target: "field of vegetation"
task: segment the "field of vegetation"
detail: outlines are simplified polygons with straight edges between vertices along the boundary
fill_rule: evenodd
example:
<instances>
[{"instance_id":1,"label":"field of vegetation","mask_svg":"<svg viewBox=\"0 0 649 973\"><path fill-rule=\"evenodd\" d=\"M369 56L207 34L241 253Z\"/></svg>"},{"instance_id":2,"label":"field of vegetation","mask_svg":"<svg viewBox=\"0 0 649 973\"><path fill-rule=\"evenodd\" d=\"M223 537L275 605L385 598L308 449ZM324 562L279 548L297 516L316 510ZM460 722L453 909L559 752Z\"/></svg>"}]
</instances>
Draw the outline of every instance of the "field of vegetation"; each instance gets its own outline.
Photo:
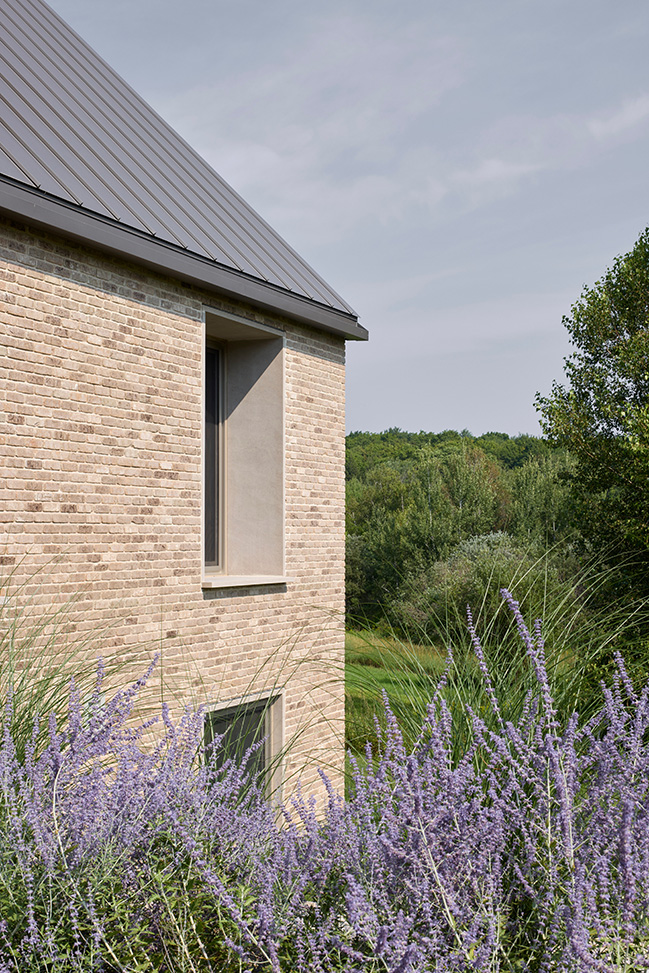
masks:
<instances>
[{"instance_id":1,"label":"field of vegetation","mask_svg":"<svg viewBox=\"0 0 649 973\"><path fill-rule=\"evenodd\" d=\"M347 440L347 498L348 744L356 753L373 731L373 716L381 711L383 688L402 717L417 725L449 647L463 670L466 687L474 686L476 666L467 629L467 606L503 679L508 678L508 698L520 701L515 645L517 632L499 594L504 587L514 593L526 618L544 618L544 634L551 664L561 673L566 715L576 708L585 714L598 702L600 679L612 668L616 652L621 652L641 679L646 667L647 615L643 593L634 586L633 559L588 542L576 527L574 498L570 478L577 462L566 449L553 450L541 438L493 433L476 438L467 433L411 434L394 429L379 434L352 433Z\"/></svg>"},{"instance_id":2,"label":"field of vegetation","mask_svg":"<svg viewBox=\"0 0 649 973\"><path fill-rule=\"evenodd\" d=\"M635 973L649 966L649 684L646 679L647 611L624 559L587 545L574 526L569 476L575 461L532 437L409 434L394 431L349 436L350 607L346 665L348 782L345 796L329 788L329 805L319 810L296 795L281 809L269 802L262 782L247 775L255 753L236 761L202 760L202 715L188 711L177 724L163 711L154 748L149 724L135 726L130 715L147 678L109 698L101 673L80 672L69 687L70 663L55 652L60 619L43 617L32 630L21 625L7 597L2 605L0 679L14 690L4 698L0 752L0 971L142 973L422 973L596 970ZM41 665L33 653L48 632L44 653L58 664ZM29 656L36 681L13 662Z\"/></svg>"},{"instance_id":3,"label":"field of vegetation","mask_svg":"<svg viewBox=\"0 0 649 973\"><path fill-rule=\"evenodd\" d=\"M471 666L414 646L410 651L415 691L429 689L425 716L415 733L413 698L391 679L385 655L404 650L390 638L368 647L355 637L349 646L359 665L376 669L379 684L393 693L405 726L387 705L362 760L350 759L351 779L347 799L330 788L328 805L319 812L298 794L281 809L269 804L261 782L248 779L245 762L196 760L202 748L202 715L188 712L175 724L164 711L155 748L147 740L150 724L135 726L129 716L147 678L111 697L105 694L100 670L93 686L71 687L67 715L34 724L26 739L13 713L25 703L20 692L5 699L0 754L0 967L3 971L136 973L353 973L450 973L454 971L639 971L649 964L649 827L649 686L637 690L619 658L600 702L589 717L564 717L561 671L552 666L539 630L529 630L514 599L506 592L504 603L517 631L517 675L508 684L527 690L515 704L470 624ZM61 687L61 674L42 672L28 703Z\"/></svg>"}]
</instances>

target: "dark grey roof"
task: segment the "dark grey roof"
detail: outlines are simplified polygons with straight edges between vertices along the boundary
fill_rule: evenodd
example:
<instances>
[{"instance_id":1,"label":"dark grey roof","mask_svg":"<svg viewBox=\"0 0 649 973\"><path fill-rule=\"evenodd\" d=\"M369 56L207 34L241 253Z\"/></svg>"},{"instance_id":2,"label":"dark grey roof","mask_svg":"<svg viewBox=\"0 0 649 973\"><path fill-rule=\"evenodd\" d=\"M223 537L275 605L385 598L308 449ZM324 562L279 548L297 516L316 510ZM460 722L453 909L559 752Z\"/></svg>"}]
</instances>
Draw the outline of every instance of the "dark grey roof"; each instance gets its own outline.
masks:
<instances>
[{"instance_id":1,"label":"dark grey roof","mask_svg":"<svg viewBox=\"0 0 649 973\"><path fill-rule=\"evenodd\" d=\"M358 324L355 312L252 208L41 0L0 0L0 210L215 290L249 300L348 337L365 338L368 333Z\"/></svg>"}]
</instances>

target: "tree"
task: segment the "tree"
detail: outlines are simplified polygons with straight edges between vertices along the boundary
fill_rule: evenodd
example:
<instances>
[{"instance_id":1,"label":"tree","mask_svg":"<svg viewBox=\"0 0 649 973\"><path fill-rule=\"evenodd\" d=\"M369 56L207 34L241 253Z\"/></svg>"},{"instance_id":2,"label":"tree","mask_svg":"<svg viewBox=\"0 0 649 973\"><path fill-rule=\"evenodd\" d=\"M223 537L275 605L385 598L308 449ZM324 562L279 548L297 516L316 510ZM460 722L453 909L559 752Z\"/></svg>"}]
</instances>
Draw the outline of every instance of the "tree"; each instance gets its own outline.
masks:
<instances>
[{"instance_id":1,"label":"tree","mask_svg":"<svg viewBox=\"0 0 649 973\"><path fill-rule=\"evenodd\" d=\"M614 545L646 562L649 557L649 228L645 229L631 252L616 259L611 269L592 287L586 287L564 322L576 350L564 361L568 387L555 383L548 398L537 395L536 402L545 434L553 444L568 448L577 461L570 478L584 534L596 543Z\"/></svg>"},{"instance_id":2,"label":"tree","mask_svg":"<svg viewBox=\"0 0 649 973\"><path fill-rule=\"evenodd\" d=\"M393 598L405 578L424 569L449 553L461 541L475 534L483 534L503 526L507 498L498 464L470 442L459 438L436 446L421 445L413 459L381 462L371 468L362 479L352 477L347 484L347 606L351 616L380 617L384 605Z\"/></svg>"}]
</instances>

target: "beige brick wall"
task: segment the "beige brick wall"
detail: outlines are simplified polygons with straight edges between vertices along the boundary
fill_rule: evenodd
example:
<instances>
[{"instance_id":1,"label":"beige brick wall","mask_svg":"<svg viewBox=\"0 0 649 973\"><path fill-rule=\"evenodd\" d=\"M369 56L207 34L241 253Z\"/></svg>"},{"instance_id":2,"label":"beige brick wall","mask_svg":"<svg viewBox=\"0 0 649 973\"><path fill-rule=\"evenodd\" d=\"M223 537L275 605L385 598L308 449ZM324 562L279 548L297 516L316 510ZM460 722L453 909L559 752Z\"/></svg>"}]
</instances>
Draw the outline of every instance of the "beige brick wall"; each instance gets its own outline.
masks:
<instances>
[{"instance_id":1,"label":"beige brick wall","mask_svg":"<svg viewBox=\"0 0 649 973\"><path fill-rule=\"evenodd\" d=\"M0 571L13 572L13 588L37 571L20 596L46 608L77 598L66 625L70 640L94 632L91 652L122 658L138 673L156 651L163 659L153 684L163 682L168 700L217 702L279 683L284 686L285 739L294 741L286 767L289 780L304 764L303 785L318 789L316 765L340 767L343 749L344 463L344 340L229 301L4 220L0 224L0 360L2 413L0 417ZM201 377L203 308L207 305L285 330L285 376L286 574L291 580L285 587L203 590L201 586Z\"/></svg>"}]
</instances>

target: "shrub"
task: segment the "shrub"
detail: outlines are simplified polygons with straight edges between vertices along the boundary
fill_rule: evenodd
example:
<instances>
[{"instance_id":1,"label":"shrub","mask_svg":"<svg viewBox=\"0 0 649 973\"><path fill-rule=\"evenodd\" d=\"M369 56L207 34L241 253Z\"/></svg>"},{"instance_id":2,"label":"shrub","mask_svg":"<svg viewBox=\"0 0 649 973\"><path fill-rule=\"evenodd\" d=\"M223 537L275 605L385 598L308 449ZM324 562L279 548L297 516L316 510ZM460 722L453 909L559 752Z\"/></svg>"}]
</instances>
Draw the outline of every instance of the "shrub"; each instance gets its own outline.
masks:
<instances>
[{"instance_id":1,"label":"shrub","mask_svg":"<svg viewBox=\"0 0 649 973\"><path fill-rule=\"evenodd\" d=\"M500 531L471 537L459 543L445 560L436 562L429 567L409 572L388 607L386 618L409 639L422 640L422 636L437 644L446 645L450 642L457 648L466 643L466 608L470 607L476 622L483 623L488 641L496 643L515 642L515 625L501 602L500 589L515 590L526 614L546 618L546 626L551 627L550 639L564 627L567 619L578 615L583 585L577 588L575 565L567 562L565 553L556 559L551 552L542 552L521 544L505 532ZM585 570L579 580L586 581Z\"/></svg>"},{"instance_id":2,"label":"shrub","mask_svg":"<svg viewBox=\"0 0 649 973\"><path fill-rule=\"evenodd\" d=\"M486 651L497 657L500 667L506 659L516 667L521 658L516 625L499 594L503 588L514 591L526 617L543 617L550 668L559 667L566 671L578 667L591 683L594 675L596 687L602 667L613 659L615 649L623 646L628 654L627 636L647 622L647 605L641 601L631 602L623 592L616 594L610 591L615 573L597 561L578 563L565 549L542 552L522 545L509 534L501 531L469 538L456 546L447 559L406 577L386 615L395 630L416 642L427 640L439 646L452 645L456 655L468 646L466 631L466 610L468 605L476 622L482 628Z\"/></svg>"},{"instance_id":3,"label":"shrub","mask_svg":"<svg viewBox=\"0 0 649 973\"><path fill-rule=\"evenodd\" d=\"M386 700L386 730L379 730L380 751L356 766L352 791L347 802L330 787L327 807L318 809L298 792L277 815L245 772L249 754L239 763L195 760L201 739L201 713L186 712L177 723L164 711L159 745L152 752L141 745L146 726L134 728L128 718L141 682L103 705L101 671L90 708L85 711L73 686L66 725L49 722L47 746L40 752L28 745L23 763L16 758L9 700L4 711L0 766L0 971L284 971L294 973L348 971L565 971L594 969L628 973L649 966L649 685L637 692L620 659L599 711L591 719L561 718L548 680L540 625L528 632L517 603L505 594L535 681L516 720L507 722L482 646L470 619L470 634L492 719L490 729L484 713L466 712L470 732L460 753L455 750L455 715L445 696L454 669L451 657L435 691L415 746L407 747Z\"/></svg>"}]
</instances>

